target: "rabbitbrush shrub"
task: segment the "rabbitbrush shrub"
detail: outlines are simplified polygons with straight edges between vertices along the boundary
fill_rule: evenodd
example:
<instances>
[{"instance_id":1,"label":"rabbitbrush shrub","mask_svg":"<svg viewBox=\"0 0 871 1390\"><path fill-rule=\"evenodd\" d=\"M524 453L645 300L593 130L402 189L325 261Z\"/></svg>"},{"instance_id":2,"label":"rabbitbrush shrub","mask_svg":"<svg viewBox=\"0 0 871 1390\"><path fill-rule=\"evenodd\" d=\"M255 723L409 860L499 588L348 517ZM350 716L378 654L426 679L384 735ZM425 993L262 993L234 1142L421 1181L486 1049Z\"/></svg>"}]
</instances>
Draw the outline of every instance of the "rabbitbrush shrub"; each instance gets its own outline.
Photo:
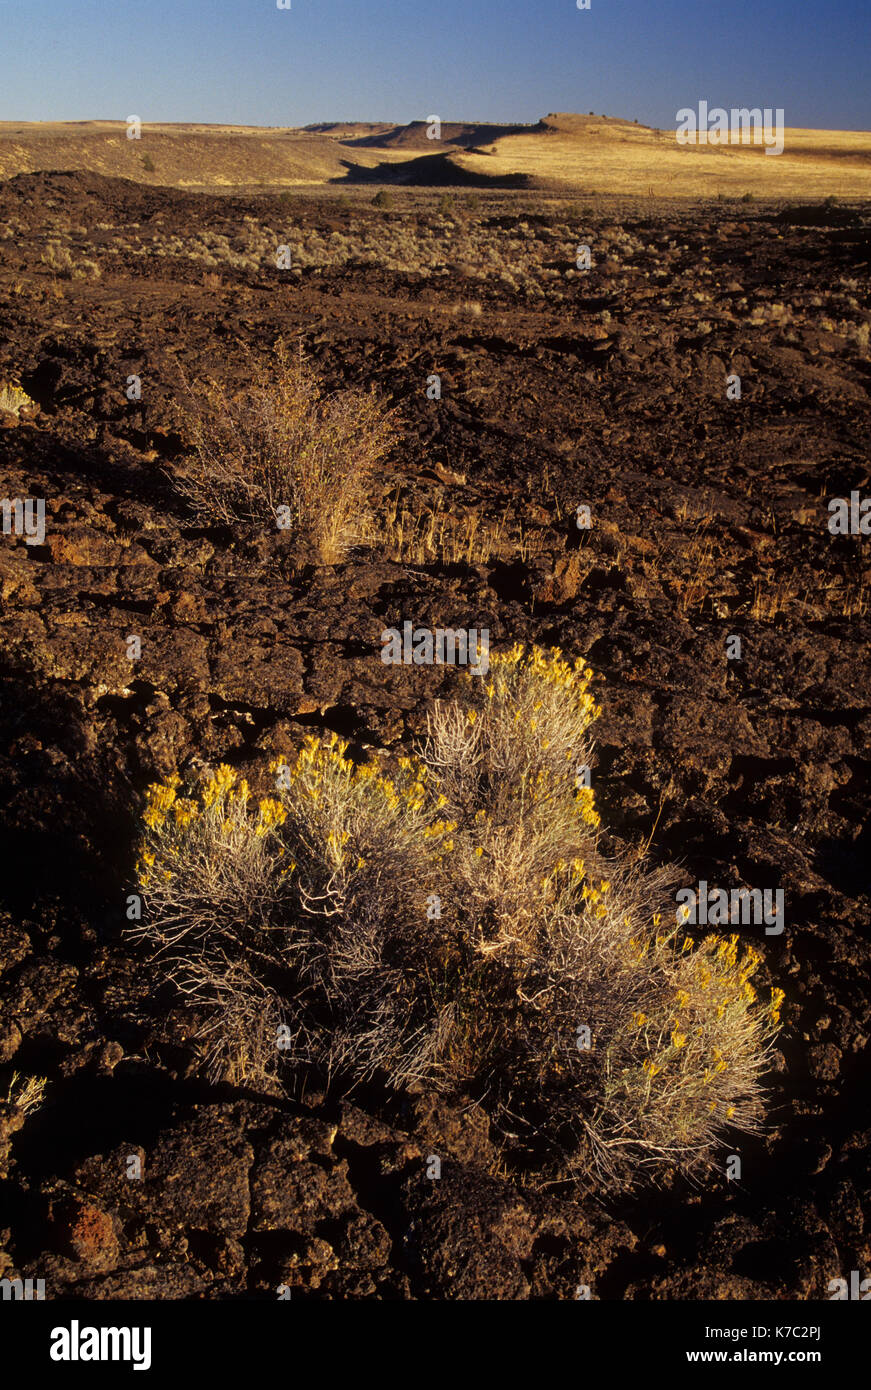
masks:
<instances>
[{"instance_id":1,"label":"rabbitbrush shrub","mask_svg":"<svg viewBox=\"0 0 871 1390\"><path fill-rule=\"evenodd\" d=\"M763 1075L778 1027L779 991L763 1004L750 981L760 957L731 938L706 937L696 946L677 924L667 876L626 860L604 861L593 794L576 770L590 759L589 728L598 713L584 661L519 647L492 658L488 676L466 674L463 699L436 705L418 758L399 758L391 774L374 762L357 765L340 739L307 739L297 757L274 762L275 792L260 801L223 765L183 797L176 781L150 787L138 871L146 908L140 930L199 1017L210 1074L252 1080L312 1063L339 1084L375 1077L394 1088L418 1081L480 1103L510 1158L540 1178L573 1176L616 1187L669 1170L691 1171L712 1155L729 1127L752 1132L762 1120Z\"/></svg>"},{"instance_id":2,"label":"rabbitbrush shrub","mask_svg":"<svg viewBox=\"0 0 871 1390\"><path fill-rule=\"evenodd\" d=\"M367 524L366 491L376 469L396 439L393 413L372 393L350 388L327 394L301 353L292 354L280 343L273 361L248 359L246 387L235 393L213 379L186 388L182 424L194 446L181 471L174 477L175 485L201 519L228 524L240 521L258 523L273 530L280 524L292 534L298 558L330 564L339 561L362 534Z\"/></svg>"},{"instance_id":3,"label":"rabbitbrush shrub","mask_svg":"<svg viewBox=\"0 0 871 1390\"><path fill-rule=\"evenodd\" d=\"M0 413L5 413L19 418L23 411L26 418L34 409L36 404L16 382L8 382L0 379Z\"/></svg>"}]
</instances>

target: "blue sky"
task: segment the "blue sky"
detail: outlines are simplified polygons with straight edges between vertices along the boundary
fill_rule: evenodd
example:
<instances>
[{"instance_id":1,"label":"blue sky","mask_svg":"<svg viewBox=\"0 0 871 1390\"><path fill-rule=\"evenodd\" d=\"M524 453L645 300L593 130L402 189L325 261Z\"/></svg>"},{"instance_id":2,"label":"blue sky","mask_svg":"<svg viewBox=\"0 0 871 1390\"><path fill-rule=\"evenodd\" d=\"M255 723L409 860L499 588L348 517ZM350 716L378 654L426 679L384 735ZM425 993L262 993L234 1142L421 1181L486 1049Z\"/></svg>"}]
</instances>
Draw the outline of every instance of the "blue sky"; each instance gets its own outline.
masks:
<instances>
[{"instance_id":1,"label":"blue sky","mask_svg":"<svg viewBox=\"0 0 871 1390\"><path fill-rule=\"evenodd\" d=\"M871 130L871 3L867 0L743 0L689 4L686 0L593 0L590 11L578 11L574 0L292 0L291 11L278 10L275 0L0 0L0 120L108 119L181 120L288 126L323 120L384 120L402 122L435 114L450 119L532 122L550 111L593 111L673 128L677 109L706 100L710 105L784 107L786 125Z\"/></svg>"}]
</instances>

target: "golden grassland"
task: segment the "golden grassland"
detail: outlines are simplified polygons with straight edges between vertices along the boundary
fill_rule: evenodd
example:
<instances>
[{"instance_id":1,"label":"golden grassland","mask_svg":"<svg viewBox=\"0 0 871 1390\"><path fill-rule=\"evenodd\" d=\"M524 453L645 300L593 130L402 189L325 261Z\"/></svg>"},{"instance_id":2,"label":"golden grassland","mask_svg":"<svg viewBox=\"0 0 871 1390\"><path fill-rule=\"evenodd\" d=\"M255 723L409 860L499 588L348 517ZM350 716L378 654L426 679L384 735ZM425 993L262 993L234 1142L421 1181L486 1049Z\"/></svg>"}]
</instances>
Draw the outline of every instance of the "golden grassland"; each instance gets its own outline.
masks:
<instances>
[{"instance_id":1,"label":"golden grassland","mask_svg":"<svg viewBox=\"0 0 871 1390\"><path fill-rule=\"evenodd\" d=\"M0 179L24 172L77 169L159 185L206 189L256 184L271 188L325 183L346 176L350 155L339 143L326 135L276 128L190 124L144 123L140 139L128 139L125 121L91 121L70 123L44 123L0 122ZM364 170L386 161L404 158L403 152L358 150L353 153L353 164Z\"/></svg>"},{"instance_id":2,"label":"golden grassland","mask_svg":"<svg viewBox=\"0 0 871 1390\"><path fill-rule=\"evenodd\" d=\"M127 140L125 121L39 122L0 122L0 177L48 169L81 169L175 187L220 188L255 184L273 188L348 182L394 163L404 163L403 181L416 160L440 153L448 156L445 181L470 175L495 186L520 175L532 186L552 186L586 193L688 197L738 196L748 192L758 198L860 198L871 196L871 133L786 128L783 154L767 156L762 145L708 144L703 136L694 144L678 145L673 131L652 129L627 120L569 115L550 116L526 132L505 135L466 151L445 141L412 148L389 143L360 147L356 128L339 126L322 131L197 123L145 123L140 140Z\"/></svg>"},{"instance_id":3,"label":"golden grassland","mask_svg":"<svg viewBox=\"0 0 871 1390\"><path fill-rule=\"evenodd\" d=\"M458 154L453 161L468 172L498 178L522 172L534 180L574 187L589 193L603 192L617 194L697 197L751 193L760 198L837 196L851 198L871 196L871 133L789 129L784 130L784 149L780 155L766 155L763 145L708 144L703 137L697 142L679 146L673 132L656 130L622 122L597 122L589 118L584 125L569 118L543 133L504 136L478 153Z\"/></svg>"}]
</instances>

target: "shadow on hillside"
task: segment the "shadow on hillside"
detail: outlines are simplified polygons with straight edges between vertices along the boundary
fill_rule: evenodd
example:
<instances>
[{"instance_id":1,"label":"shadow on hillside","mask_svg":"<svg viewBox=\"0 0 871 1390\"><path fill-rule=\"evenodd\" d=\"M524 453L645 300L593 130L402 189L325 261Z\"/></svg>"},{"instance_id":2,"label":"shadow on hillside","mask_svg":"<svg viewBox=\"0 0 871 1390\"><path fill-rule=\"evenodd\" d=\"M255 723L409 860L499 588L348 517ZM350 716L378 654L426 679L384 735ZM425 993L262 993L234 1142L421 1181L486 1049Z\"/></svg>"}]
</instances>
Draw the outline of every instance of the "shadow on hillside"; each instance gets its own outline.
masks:
<instances>
[{"instance_id":1,"label":"shadow on hillside","mask_svg":"<svg viewBox=\"0 0 871 1390\"><path fill-rule=\"evenodd\" d=\"M355 183L390 184L413 187L472 187L484 189L526 189L532 186L529 175L521 174L492 177L465 170L454 162L449 152L426 156L422 155L398 162L385 161L372 168L346 160L341 161L348 172L344 177L331 179L330 183Z\"/></svg>"}]
</instances>

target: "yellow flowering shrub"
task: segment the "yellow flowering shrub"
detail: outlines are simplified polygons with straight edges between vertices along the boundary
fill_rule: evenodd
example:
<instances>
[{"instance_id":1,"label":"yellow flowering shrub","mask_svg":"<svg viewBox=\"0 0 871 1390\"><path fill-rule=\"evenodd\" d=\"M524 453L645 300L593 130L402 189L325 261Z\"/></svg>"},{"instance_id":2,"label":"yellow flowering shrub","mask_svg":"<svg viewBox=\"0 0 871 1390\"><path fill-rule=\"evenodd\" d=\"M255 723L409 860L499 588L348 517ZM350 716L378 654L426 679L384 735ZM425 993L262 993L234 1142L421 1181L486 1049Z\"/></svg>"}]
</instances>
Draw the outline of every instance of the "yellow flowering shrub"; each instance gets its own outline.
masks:
<instances>
[{"instance_id":1,"label":"yellow flowering shrub","mask_svg":"<svg viewBox=\"0 0 871 1390\"><path fill-rule=\"evenodd\" d=\"M600 712L590 689L593 673L581 657L569 662L559 649L524 648L517 643L506 654L491 653L487 676L466 674L464 701L438 704L429 719L424 758L436 774L451 818L464 828L456 836L455 870L465 897L477 903L479 944L487 952L522 949L543 903L562 890L568 862L581 863L589 854L599 823L592 789L579 783L578 766L589 765L593 749L587 731Z\"/></svg>"},{"instance_id":2,"label":"yellow flowering shrub","mask_svg":"<svg viewBox=\"0 0 871 1390\"><path fill-rule=\"evenodd\" d=\"M277 799L253 802L247 782L223 764L180 797L178 776L148 787L136 873L144 907L143 921L132 930L154 948L164 971L187 1000L207 1011L203 1026L204 1052L210 1072L239 1079L269 1067L273 1050L263 1034L267 1019L273 1034L282 1016L281 999L251 964L263 932L268 930L280 903L285 850L276 833L286 814Z\"/></svg>"},{"instance_id":3,"label":"yellow flowering shrub","mask_svg":"<svg viewBox=\"0 0 871 1390\"><path fill-rule=\"evenodd\" d=\"M19 417L22 411L27 415L37 410L36 403L17 383L0 380L0 413L4 413Z\"/></svg>"},{"instance_id":4,"label":"yellow flowering shrub","mask_svg":"<svg viewBox=\"0 0 871 1390\"><path fill-rule=\"evenodd\" d=\"M558 652L518 648L492 655L488 677L467 673L460 698L435 707L418 756L359 762L340 738L306 738L300 749L269 764L269 793L256 799L231 768L221 766L183 794L177 777L148 789L137 872L146 906L142 929L202 1022L211 1074L257 1079L310 1064L337 1080L378 1076L391 1087L421 1082L478 1100L526 1171L623 1185L667 1169L690 1170L711 1155L729 1126L752 1131L762 1119L762 1082L779 1022L782 993L763 1003L752 980L762 963L758 952L734 938L705 937L697 946L676 922L668 874L601 855L594 793L577 771L592 758L589 729L598 714L589 667Z\"/></svg>"},{"instance_id":5,"label":"yellow flowering shrub","mask_svg":"<svg viewBox=\"0 0 871 1390\"><path fill-rule=\"evenodd\" d=\"M597 1108L587 1118L587 1148L592 1161L606 1173L629 1162L640 1170L661 1168L680 1152L683 1166L689 1168L715 1149L725 1125L751 1132L758 1129L763 1113L761 1084L779 1027L780 991L773 991L768 1004L761 1004L750 981L762 961L752 944L740 949L738 937L706 936L695 948L688 939L653 929L645 939L629 938L623 960L613 960L614 977L631 989L633 980L644 980L645 1009L636 1009L627 1017L615 1016L605 1047L606 1076Z\"/></svg>"}]
</instances>

